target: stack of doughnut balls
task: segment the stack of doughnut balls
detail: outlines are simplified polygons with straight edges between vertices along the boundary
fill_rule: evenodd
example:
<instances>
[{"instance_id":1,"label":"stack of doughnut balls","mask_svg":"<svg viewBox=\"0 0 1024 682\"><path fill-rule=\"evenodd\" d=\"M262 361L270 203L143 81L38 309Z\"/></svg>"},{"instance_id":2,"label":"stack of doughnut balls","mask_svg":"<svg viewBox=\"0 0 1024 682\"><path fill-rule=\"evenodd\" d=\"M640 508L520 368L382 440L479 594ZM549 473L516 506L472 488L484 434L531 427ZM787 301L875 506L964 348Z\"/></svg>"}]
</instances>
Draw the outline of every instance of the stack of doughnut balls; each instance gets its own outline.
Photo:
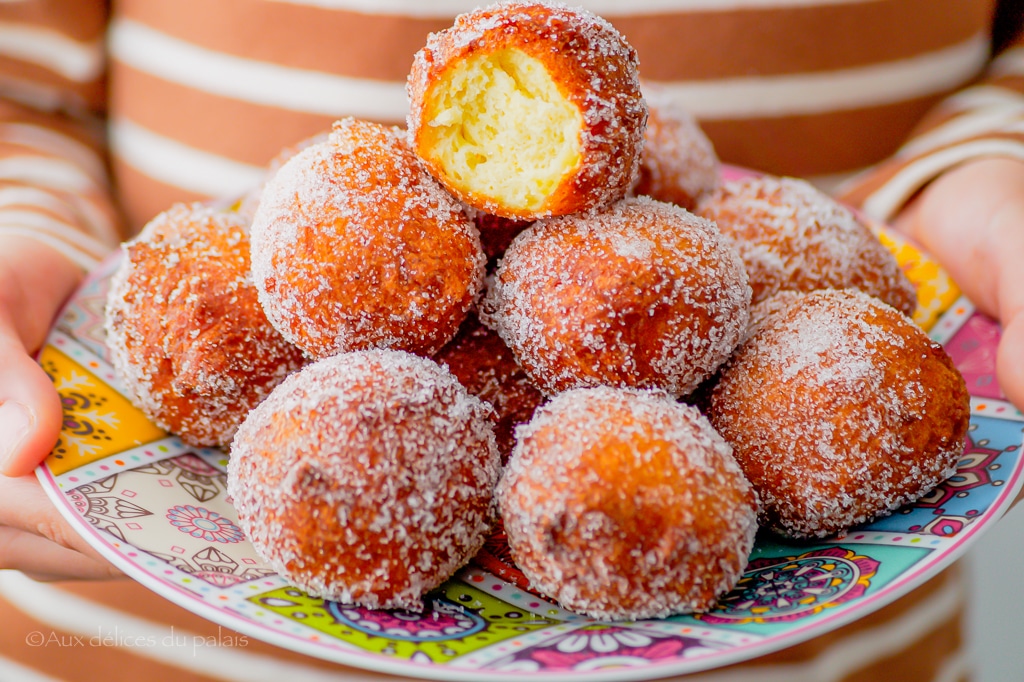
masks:
<instances>
[{"instance_id":1,"label":"stack of doughnut balls","mask_svg":"<svg viewBox=\"0 0 1024 682\"><path fill-rule=\"evenodd\" d=\"M570 610L599 619L641 619L708 610L740 580L760 526L790 538L824 538L879 517L925 494L955 471L969 419L966 386L944 352L911 321L916 294L891 255L853 213L801 180L758 175L723 184L715 152L692 118L639 78L637 53L606 20L559 4L507 2L461 15L416 53L407 86L411 104L407 130L346 118L322 135L283 153L265 183L236 210L178 205L157 217L129 244L112 282L106 319L113 362L128 391L154 421L193 445L230 447L228 486L241 523L259 554L278 572L313 595L372 608L424 609L423 597L471 559L500 519L514 560L534 589Z\"/></svg>"}]
</instances>

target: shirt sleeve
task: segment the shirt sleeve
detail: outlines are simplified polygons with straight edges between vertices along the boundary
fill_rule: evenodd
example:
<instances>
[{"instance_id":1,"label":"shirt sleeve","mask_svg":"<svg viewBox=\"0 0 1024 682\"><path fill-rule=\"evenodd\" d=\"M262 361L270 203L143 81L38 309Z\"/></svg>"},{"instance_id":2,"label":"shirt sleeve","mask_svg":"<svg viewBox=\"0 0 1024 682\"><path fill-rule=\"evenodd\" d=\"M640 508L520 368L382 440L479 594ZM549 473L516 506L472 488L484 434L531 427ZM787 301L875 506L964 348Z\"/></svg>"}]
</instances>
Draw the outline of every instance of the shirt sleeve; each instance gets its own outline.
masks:
<instances>
[{"instance_id":1,"label":"shirt sleeve","mask_svg":"<svg viewBox=\"0 0 1024 682\"><path fill-rule=\"evenodd\" d=\"M894 217L924 186L950 168L980 157L1009 157L1024 160L1024 33L1011 46L994 59L981 80L945 99L922 120L902 147L889 159L850 180L836 191L841 199L860 208L875 220L887 221Z\"/></svg>"},{"instance_id":2,"label":"shirt sleeve","mask_svg":"<svg viewBox=\"0 0 1024 682\"><path fill-rule=\"evenodd\" d=\"M86 270L97 264L120 240L120 221L114 207L106 161L102 119L105 98L104 37L107 10L104 2L76 0L27 0L0 5L0 235L16 235L35 239L55 249Z\"/></svg>"}]
</instances>

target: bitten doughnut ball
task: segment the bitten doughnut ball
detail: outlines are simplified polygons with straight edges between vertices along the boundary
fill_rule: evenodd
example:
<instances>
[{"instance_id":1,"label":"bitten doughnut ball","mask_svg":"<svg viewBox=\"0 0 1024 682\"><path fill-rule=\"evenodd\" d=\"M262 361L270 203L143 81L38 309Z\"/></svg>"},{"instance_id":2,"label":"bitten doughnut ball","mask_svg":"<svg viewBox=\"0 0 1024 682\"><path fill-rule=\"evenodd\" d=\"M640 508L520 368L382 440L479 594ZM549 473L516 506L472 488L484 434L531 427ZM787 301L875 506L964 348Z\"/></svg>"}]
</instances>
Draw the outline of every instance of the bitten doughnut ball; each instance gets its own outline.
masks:
<instances>
[{"instance_id":1,"label":"bitten doughnut ball","mask_svg":"<svg viewBox=\"0 0 1024 682\"><path fill-rule=\"evenodd\" d=\"M123 245L121 262L113 276L105 307L107 340L113 368L136 405L157 425L180 436L184 442L198 446L226 446L249 410L269 394L272 388L304 363L301 351L287 342L268 321L258 301L257 292L250 275L249 240L244 220L238 215L197 205L178 204L152 219L137 237Z\"/></svg>"},{"instance_id":2,"label":"bitten doughnut ball","mask_svg":"<svg viewBox=\"0 0 1024 682\"><path fill-rule=\"evenodd\" d=\"M370 350L332 356L311 364L282 383L242 424L234 441L228 467L228 488L241 524L258 553L282 576L314 596L369 607L423 610L423 594L444 582L482 546L494 518L494 491L501 469L486 405L468 393L449 372L431 360L400 351Z\"/></svg>"},{"instance_id":3,"label":"bitten doughnut ball","mask_svg":"<svg viewBox=\"0 0 1024 682\"><path fill-rule=\"evenodd\" d=\"M827 537L872 520L920 498L952 474L961 455L969 419L969 395L964 382L945 351L908 318L883 302L856 290L819 290L777 307L733 355L712 392L707 416L732 447L738 462L761 496L764 524L782 535L797 538Z\"/></svg>"},{"instance_id":4,"label":"bitten doughnut ball","mask_svg":"<svg viewBox=\"0 0 1024 682\"><path fill-rule=\"evenodd\" d=\"M603 212L540 220L515 238L505 254L481 306L481 319L501 336L538 387L548 395L574 387L602 385L662 389L678 397L688 393L718 368L737 344L747 324L750 292L742 262L713 224L675 206L641 197L621 201Z\"/></svg>"},{"instance_id":5,"label":"bitten doughnut ball","mask_svg":"<svg viewBox=\"0 0 1024 682\"><path fill-rule=\"evenodd\" d=\"M757 496L730 454L730 448L696 409L676 402L662 393L600 387L564 392L539 409L529 424L519 429L519 440L498 488L498 501L512 556L532 586L569 609L595 618L633 620L706 610L739 581L755 539Z\"/></svg>"},{"instance_id":6,"label":"bitten doughnut ball","mask_svg":"<svg viewBox=\"0 0 1024 682\"><path fill-rule=\"evenodd\" d=\"M478 231L456 201L430 177L409 148L404 133L398 129L349 118L336 123L327 141L305 147L285 162L264 187L252 223L252 274L268 317L286 338L315 358L348 351L383 347L430 355L452 338L482 288L484 259Z\"/></svg>"},{"instance_id":7,"label":"bitten doughnut ball","mask_svg":"<svg viewBox=\"0 0 1024 682\"><path fill-rule=\"evenodd\" d=\"M912 315L917 305L916 291L891 253L851 210L803 180L766 175L727 182L698 208L698 213L716 222L720 230L733 240L747 268L755 304L780 290L789 289L805 292L823 288L856 288L879 298L908 315Z\"/></svg>"},{"instance_id":8,"label":"bitten doughnut ball","mask_svg":"<svg viewBox=\"0 0 1024 682\"><path fill-rule=\"evenodd\" d=\"M500 217L528 220L603 207L625 196L638 166L647 111L640 89L636 51L610 23L586 11L552 3L505 2L458 16L450 28L430 35L426 44L415 56L407 84L410 101L408 128L413 146L435 176L465 203Z\"/></svg>"}]
</instances>

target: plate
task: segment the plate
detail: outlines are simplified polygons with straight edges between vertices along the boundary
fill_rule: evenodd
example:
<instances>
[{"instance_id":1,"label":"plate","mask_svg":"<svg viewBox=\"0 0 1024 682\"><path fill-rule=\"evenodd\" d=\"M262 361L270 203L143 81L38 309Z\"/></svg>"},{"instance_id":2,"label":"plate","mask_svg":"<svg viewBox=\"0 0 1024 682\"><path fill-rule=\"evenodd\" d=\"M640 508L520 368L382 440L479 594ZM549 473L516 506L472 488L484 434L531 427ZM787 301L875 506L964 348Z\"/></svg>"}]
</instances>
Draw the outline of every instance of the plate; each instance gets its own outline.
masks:
<instances>
[{"instance_id":1,"label":"plate","mask_svg":"<svg viewBox=\"0 0 1024 682\"><path fill-rule=\"evenodd\" d=\"M355 667L427 679L462 680L641 680L700 671L753 658L826 633L888 604L947 567L1008 509L1022 484L1022 414L1005 400L994 378L995 350L1000 331L994 322L976 313L934 261L880 227L879 235L917 285L921 303L917 322L946 347L965 377L972 393L970 430L958 473L922 500L886 518L823 542L788 544L766 535L758 538L748 567L738 586L709 613L635 622L598 622L568 612L532 592L520 573L508 561L500 536L493 538L475 560L429 596L424 614L373 610L316 599L293 587L263 563L243 535L225 491L227 455L219 450L192 448L153 425L126 397L110 366L103 333L103 305L116 258L104 263L71 298L38 357L63 399L64 424L58 445L37 471L39 481L65 517L88 542L126 574L175 603L218 624L287 649Z\"/></svg>"}]
</instances>

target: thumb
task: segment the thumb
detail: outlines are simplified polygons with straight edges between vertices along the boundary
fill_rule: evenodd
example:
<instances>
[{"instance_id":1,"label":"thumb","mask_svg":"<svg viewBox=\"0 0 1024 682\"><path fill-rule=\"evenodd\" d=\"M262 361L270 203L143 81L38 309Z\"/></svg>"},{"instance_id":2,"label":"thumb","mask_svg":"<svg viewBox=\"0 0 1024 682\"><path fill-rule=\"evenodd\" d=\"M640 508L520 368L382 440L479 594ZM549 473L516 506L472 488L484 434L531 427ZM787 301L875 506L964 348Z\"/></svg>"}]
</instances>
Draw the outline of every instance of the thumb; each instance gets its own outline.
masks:
<instances>
[{"instance_id":1,"label":"thumb","mask_svg":"<svg viewBox=\"0 0 1024 682\"><path fill-rule=\"evenodd\" d=\"M18 338L9 328L0 326L0 473L9 476L20 476L28 474L50 453L58 439L63 417L60 399L50 378L40 366L28 353Z\"/></svg>"}]
</instances>

